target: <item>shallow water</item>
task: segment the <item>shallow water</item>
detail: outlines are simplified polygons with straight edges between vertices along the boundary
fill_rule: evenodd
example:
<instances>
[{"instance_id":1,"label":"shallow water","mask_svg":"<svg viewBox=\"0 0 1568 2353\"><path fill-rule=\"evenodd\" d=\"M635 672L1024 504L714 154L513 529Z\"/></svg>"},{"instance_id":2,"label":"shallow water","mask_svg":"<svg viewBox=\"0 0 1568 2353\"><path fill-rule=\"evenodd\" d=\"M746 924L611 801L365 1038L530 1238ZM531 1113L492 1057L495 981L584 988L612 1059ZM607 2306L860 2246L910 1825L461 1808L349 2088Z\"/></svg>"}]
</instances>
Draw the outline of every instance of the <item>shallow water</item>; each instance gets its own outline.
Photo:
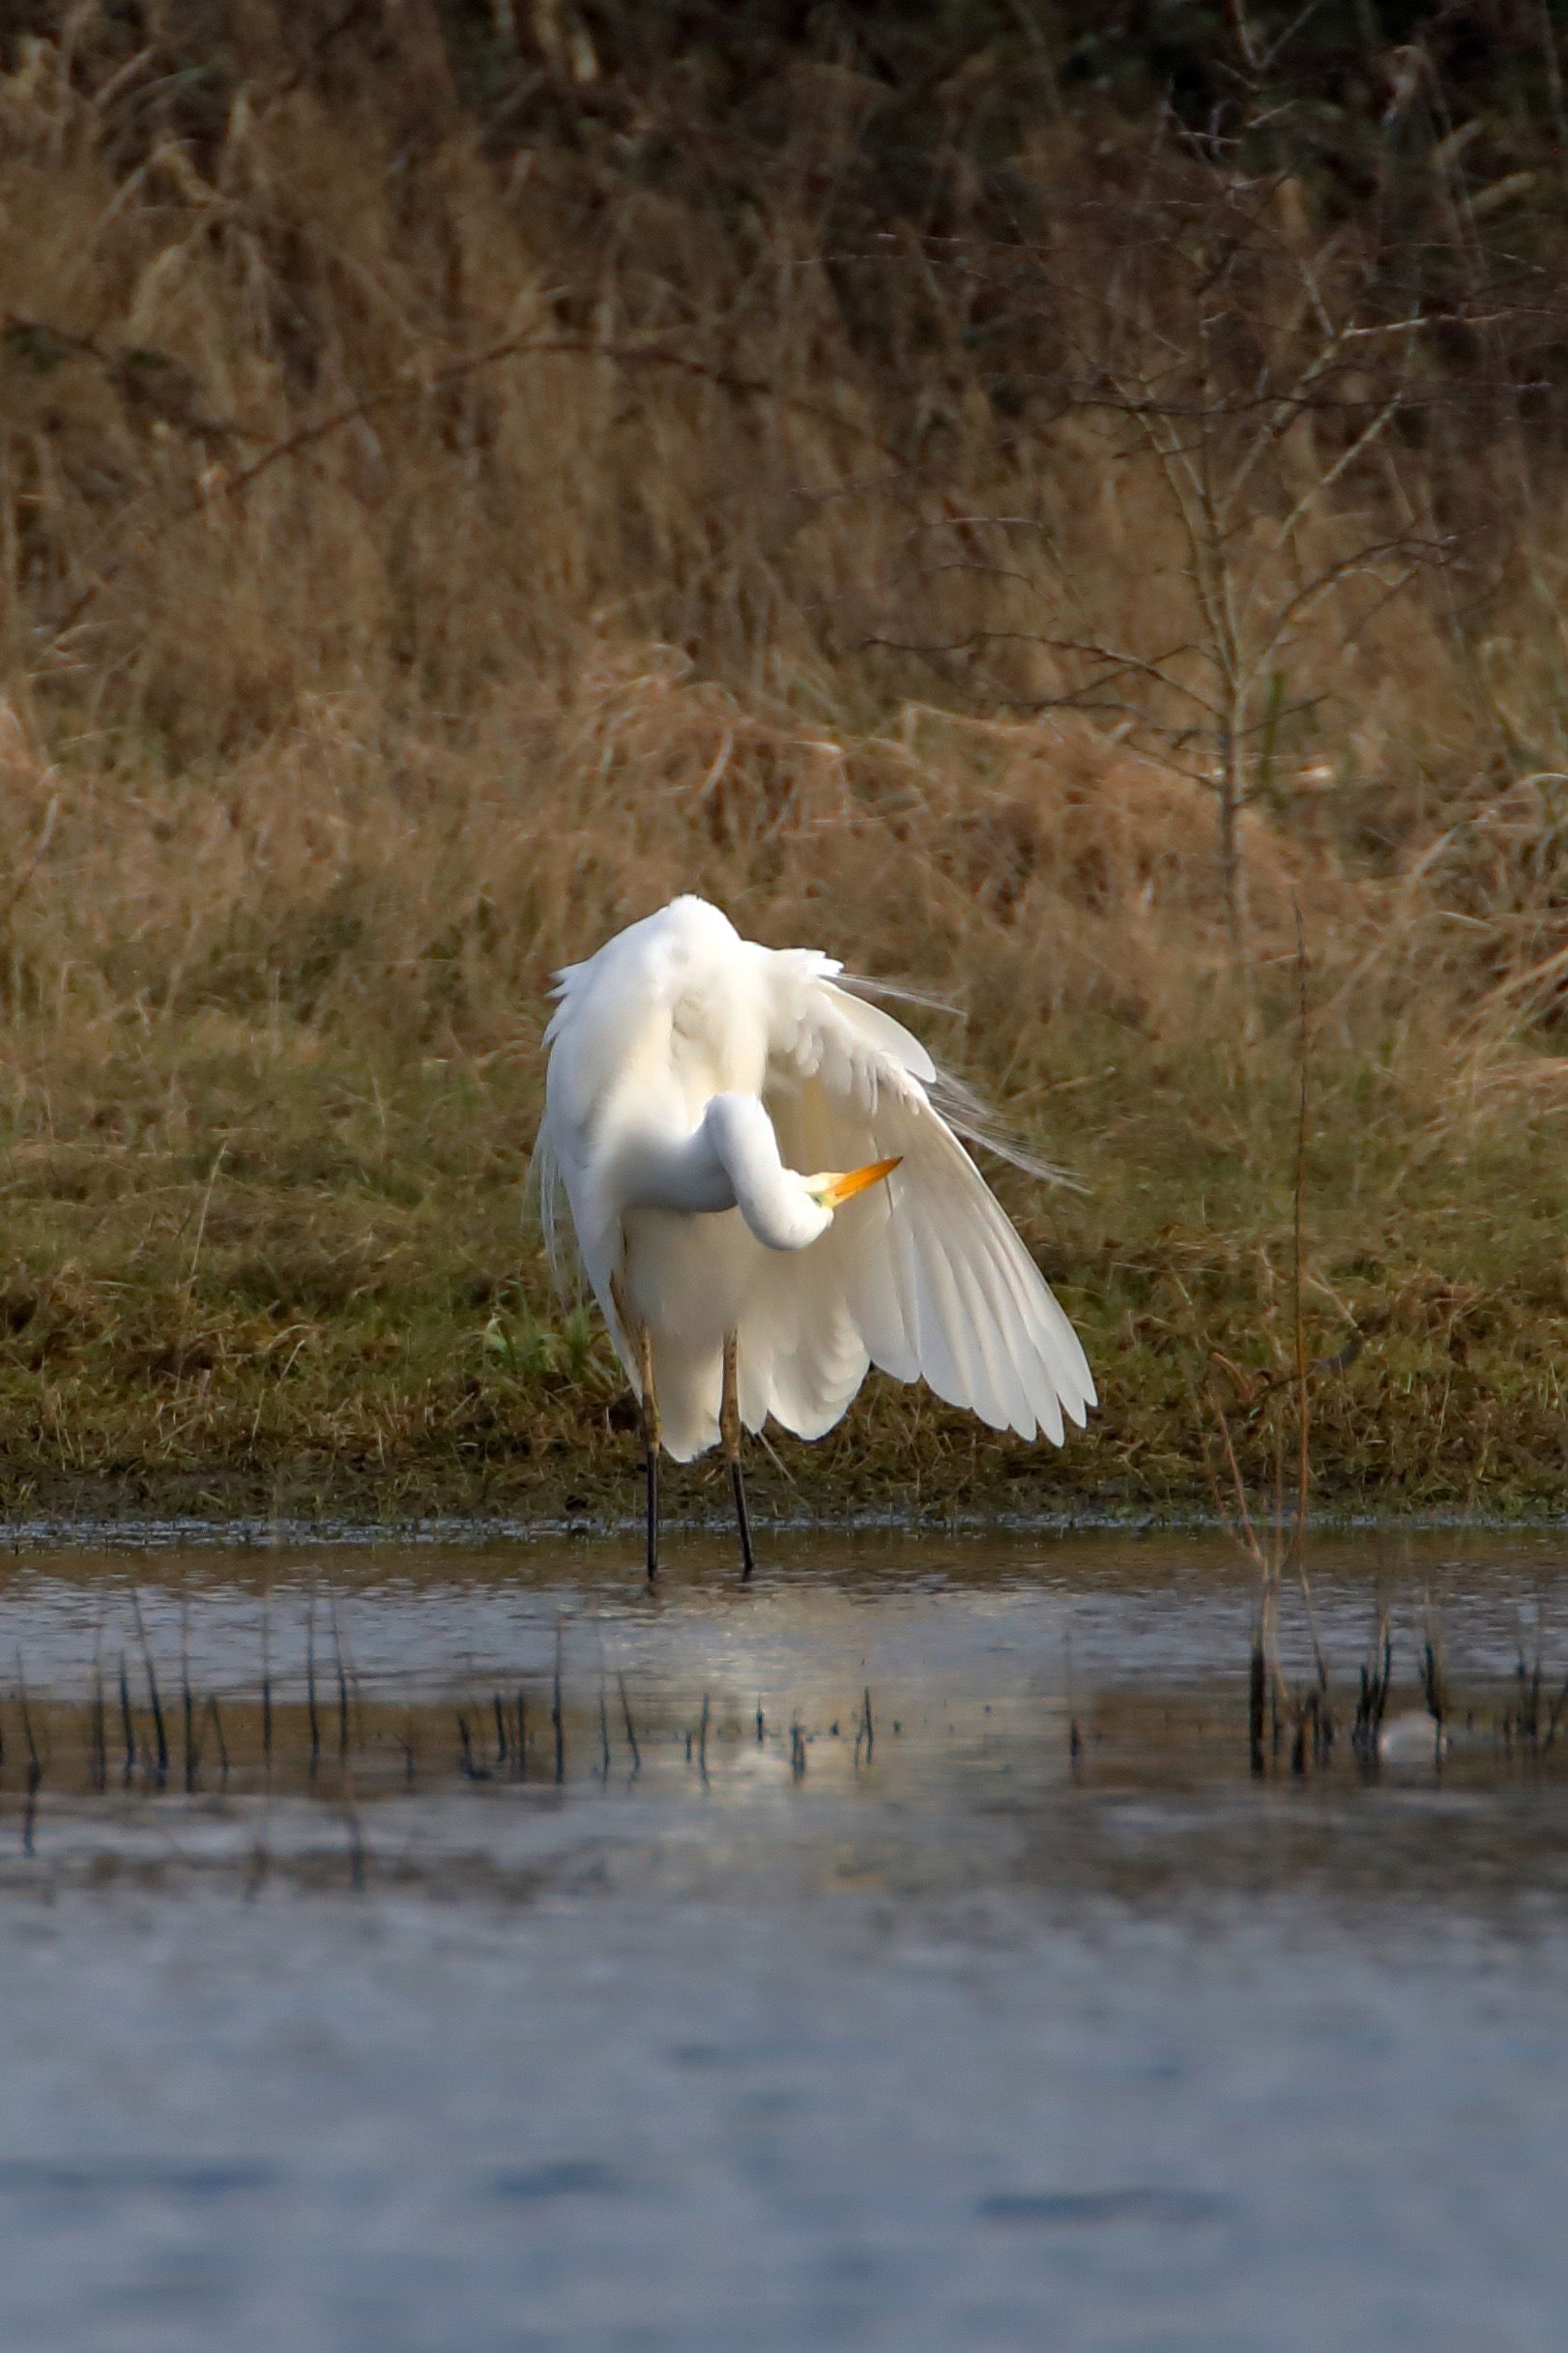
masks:
<instances>
[{"instance_id":1,"label":"shallow water","mask_svg":"<svg viewBox=\"0 0 1568 2353\"><path fill-rule=\"evenodd\" d=\"M1124 2348L1133 2353L1261 2353L1321 2345L1557 2353L1568 2288L1568 1733L1550 1738L1568 1663L1568 1541L1445 1534L1324 1542L1310 1557L1315 1617L1334 1681L1334 1747L1293 1772L1291 1722L1253 1771L1246 1738L1251 1575L1219 1539L776 1540L758 1586L739 1590L724 1548L684 1539L657 1600L619 1546L17 1552L6 1573L0 1780L0 2239L7 2347L123 2349L469 2349ZM1380 1757L1352 1755L1350 1719L1380 1600L1393 1623L1395 1683ZM1418 1679L1428 1638L1445 1653L1450 1745L1439 1755ZM1286 1679L1311 1671L1305 1609L1286 1596Z\"/></svg>"}]
</instances>

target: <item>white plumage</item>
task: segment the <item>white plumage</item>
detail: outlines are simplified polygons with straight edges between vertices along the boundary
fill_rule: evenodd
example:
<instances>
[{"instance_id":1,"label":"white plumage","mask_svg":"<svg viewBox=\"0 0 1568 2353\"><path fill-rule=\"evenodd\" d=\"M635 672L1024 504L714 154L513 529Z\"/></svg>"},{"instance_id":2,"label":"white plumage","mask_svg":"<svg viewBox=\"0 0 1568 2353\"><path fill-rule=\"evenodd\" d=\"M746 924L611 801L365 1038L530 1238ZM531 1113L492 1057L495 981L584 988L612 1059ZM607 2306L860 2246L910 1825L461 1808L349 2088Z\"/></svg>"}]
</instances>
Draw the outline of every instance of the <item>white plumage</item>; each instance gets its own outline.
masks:
<instances>
[{"instance_id":1,"label":"white plumage","mask_svg":"<svg viewBox=\"0 0 1568 2353\"><path fill-rule=\"evenodd\" d=\"M665 1451L685 1461L718 1440L725 1345L734 1338L740 1418L753 1432L770 1416L804 1438L818 1438L840 1419L873 1363L902 1382L923 1379L938 1395L996 1427L1062 1441L1064 1416L1081 1426L1096 1393L1078 1337L932 1094L940 1077L925 1048L897 1020L837 983L842 965L813 950L772 950L741 938L718 909L688 895L636 923L557 976L544 1117L537 1155L547 1217L557 1182L564 1187L586 1273L635 1388L651 1366ZM898 1162L883 1183L862 1164ZM857 1172L848 1184L807 1172Z\"/></svg>"}]
</instances>

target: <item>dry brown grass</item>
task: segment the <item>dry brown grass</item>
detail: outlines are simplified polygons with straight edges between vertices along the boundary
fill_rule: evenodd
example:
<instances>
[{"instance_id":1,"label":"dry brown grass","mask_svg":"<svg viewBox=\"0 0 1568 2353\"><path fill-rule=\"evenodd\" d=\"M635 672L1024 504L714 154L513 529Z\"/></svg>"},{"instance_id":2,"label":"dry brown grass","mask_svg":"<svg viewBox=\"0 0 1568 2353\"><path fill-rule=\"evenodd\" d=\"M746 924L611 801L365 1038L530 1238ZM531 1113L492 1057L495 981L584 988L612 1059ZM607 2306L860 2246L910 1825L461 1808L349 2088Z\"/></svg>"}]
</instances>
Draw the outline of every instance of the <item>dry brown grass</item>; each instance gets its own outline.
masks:
<instances>
[{"instance_id":1,"label":"dry brown grass","mask_svg":"<svg viewBox=\"0 0 1568 2353\"><path fill-rule=\"evenodd\" d=\"M1550 1487L1555 1125L1568 1090L1553 1042L1568 966L1558 717L1561 473L1499 409L1506 353L1428 392L1424 433L1388 437L1330 480L1350 427L1328 415L1281 435L1226 576L1254 613L1305 566L1324 577L1246 758L1249 979L1237 982L1215 848L1212 741L1170 735L1201 586L1160 471L1129 445L1129 412L1063 390L1093 334L1133 167L1059 124L1019 167L1065 226L836 258L823 249L821 187L857 136L852 88L803 78L742 217L698 169L624 173L566 144L498 157L453 94L429 18L398 12L373 71L302 72L260 31L222 98L168 92L91 7L15 56L0 94L0 876L12 1169L14 1486L102 1470L262 1491L306 1454L423 1494L477 1494L454 1435L467 1413L485 1478L535 1494L540 1449L601 1435L614 1381L582 1334L557 1342L513 1218L548 970L681 887L706 890L761 938L822 943L867 972L920 979L968 1014L948 1050L1096 1189L1052 1213L1050 1251L1096 1333L1113 1417L1072 1474L1083 1490L1162 1497L1203 1488L1181 1432L1210 1361L1255 1360L1258 1465L1289 1336L1279 1300L1298 911L1312 965L1322 1322L1431 1337L1465 1280L1464 1217L1491 1217L1480 1289L1553 1300L1504 1332L1452 1439L1457 1306L1414 1378L1392 1338L1318 1416L1342 1481L1475 1501L1498 1462L1473 1435L1511 1380L1509 1480ZM1234 287L1255 358L1307 333L1280 284L1363 282L1301 192L1283 192L1268 249L1281 280ZM923 1407L873 1409L898 1475L950 1498L990 1463ZM1129 382L1185 332L1177 278L1117 310L1116 364ZM1066 641L1158 654L1160 676L1109 710L1104 663ZM1445 559L1384 569L1343 555L1419 532ZM1164 184L1173 219L1208 186L1176 158ZM1026 389L1055 343L1049 397Z\"/></svg>"}]
</instances>

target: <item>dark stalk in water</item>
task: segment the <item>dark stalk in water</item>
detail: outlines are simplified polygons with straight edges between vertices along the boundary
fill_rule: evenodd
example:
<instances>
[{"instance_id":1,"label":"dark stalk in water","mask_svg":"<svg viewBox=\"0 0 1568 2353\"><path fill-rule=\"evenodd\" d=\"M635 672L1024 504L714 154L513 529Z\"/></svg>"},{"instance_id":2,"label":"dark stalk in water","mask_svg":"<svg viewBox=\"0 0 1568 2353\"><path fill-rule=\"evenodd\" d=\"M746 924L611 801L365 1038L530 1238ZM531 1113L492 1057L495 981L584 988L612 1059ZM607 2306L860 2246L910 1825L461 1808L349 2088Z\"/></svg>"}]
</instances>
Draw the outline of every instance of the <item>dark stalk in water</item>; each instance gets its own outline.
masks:
<instances>
[{"instance_id":1,"label":"dark stalk in water","mask_svg":"<svg viewBox=\"0 0 1568 2353\"><path fill-rule=\"evenodd\" d=\"M1352 1751L1365 1765L1377 1763L1380 1731L1387 1706L1391 1685L1391 1625L1386 1606L1379 1603L1372 1656L1360 1669L1358 1702L1351 1734Z\"/></svg>"},{"instance_id":2,"label":"dark stalk in water","mask_svg":"<svg viewBox=\"0 0 1568 2353\"><path fill-rule=\"evenodd\" d=\"M1266 1765L1264 1742L1269 1676L1269 1660L1264 1632L1263 1614L1261 1608L1255 1614L1253 1636L1249 1661L1248 1745L1251 1769L1255 1776L1263 1776Z\"/></svg>"},{"instance_id":3,"label":"dark stalk in water","mask_svg":"<svg viewBox=\"0 0 1568 2353\"><path fill-rule=\"evenodd\" d=\"M212 1725L218 1757L221 1782L226 1786L229 1777L230 1765L229 1754L223 1727L218 1697L215 1694L209 1696L206 1705L206 1713Z\"/></svg>"},{"instance_id":4,"label":"dark stalk in water","mask_svg":"<svg viewBox=\"0 0 1568 2353\"><path fill-rule=\"evenodd\" d=\"M307 1604L306 1624L306 1673L307 1716L309 1731L309 1770L313 1781L319 1769L320 1746L320 1728L317 1699L315 1661L315 1592L313 1587Z\"/></svg>"},{"instance_id":5,"label":"dark stalk in water","mask_svg":"<svg viewBox=\"0 0 1568 2353\"><path fill-rule=\"evenodd\" d=\"M270 1785L272 1775L273 1752L273 1698L271 1669L271 1585L270 1581L263 1591L261 1632L261 1699L264 1775Z\"/></svg>"},{"instance_id":6,"label":"dark stalk in water","mask_svg":"<svg viewBox=\"0 0 1568 2353\"><path fill-rule=\"evenodd\" d=\"M22 1657L19 1647L17 1653L17 1694L27 1756L25 1807L22 1833L23 1852L29 1856L35 1852L35 1831L38 1794L44 1777L36 1738Z\"/></svg>"},{"instance_id":7,"label":"dark stalk in water","mask_svg":"<svg viewBox=\"0 0 1568 2353\"><path fill-rule=\"evenodd\" d=\"M1566 1679L1549 1708L1544 1746L1550 1748L1554 1742L1568 1708L1568 1679Z\"/></svg>"},{"instance_id":8,"label":"dark stalk in water","mask_svg":"<svg viewBox=\"0 0 1568 2353\"><path fill-rule=\"evenodd\" d=\"M168 1739L155 1666L142 1610L139 1589L133 1586L131 1590L132 1606L148 1686L150 1707L154 1723L158 1780L160 1785L166 1780L169 1762Z\"/></svg>"},{"instance_id":9,"label":"dark stalk in water","mask_svg":"<svg viewBox=\"0 0 1568 2353\"><path fill-rule=\"evenodd\" d=\"M328 1586L334 1645L334 1671L337 1695L338 1755L340 1763L348 1758L350 1744L349 1682L338 1603L334 1588Z\"/></svg>"},{"instance_id":10,"label":"dark stalk in water","mask_svg":"<svg viewBox=\"0 0 1568 2353\"><path fill-rule=\"evenodd\" d=\"M195 1738L194 1702L189 1670L189 1594L183 1591L181 1598L181 1686L185 1789L189 1793L195 1789L199 1761Z\"/></svg>"},{"instance_id":11,"label":"dark stalk in water","mask_svg":"<svg viewBox=\"0 0 1568 2353\"><path fill-rule=\"evenodd\" d=\"M1068 1753L1071 1777L1076 1782L1080 1776L1083 1752L1082 1729L1078 1711L1071 1633L1069 1628L1064 1639L1064 1671L1065 1699L1068 1711Z\"/></svg>"},{"instance_id":12,"label":"dark stalk in water","mask_svg":"<svg viewBox=\"0 0 1568 2353\"><path fill-rule=\"evenodd\" d=\"M39 1754L22 1654L18 1646L16 1654L17 1679L17 1700L29 1766L38 1763Z\"/></svg>"},{"instance_id":13,"label":"dark stalk in water","mask_svg":"<svg viewBox=\"0 0 1568 2353\"><path fill-rule=\"evenodd\" d=\"M35 1837L38 1808L38 1799L44 1776L42 1764L36 1756L28 1758L25 1805L22 1832L23 1852L31 1857L35 1851Z\"/></svg>"},{"instance_id":14,"label":"dark stalk in water","mask_svg":"<svg viewBox=\"0 0 1568 2353\"><path fill-rule=\"evenodd\" d=\"M552 1689L551 1719L554 1737L554 1781L559 1786L564 1784L566 1776L566 1746L563 1704L564 1627L559 1619L557 1624Z\"/></svg>"},{"instance_id":15,"label":"dark stalk in water","mask_svg":"<svg viewBox=\"0 0 1568 2353\"><path fill-rule=\"evenodd\" d=\"M106 1788L106 1722L105 1699L102 1659L100 1655L95 1658L93 1694L90 1710L89 1732L89 1780L91 1787L101 1792Z\"/></svg>"},{"instance_id":16,"label":"dark stalk in water","mask_svg":"<svg viewBox=\"0 0 1568 2353\"><path fill-rule=\"evenodd\" d=\"M1440 1624L1429 1599L1426 1606L1424 1638L1421 1662L1422 1688L1428 1710L1433 1718L1439 1737L1445 1729L1450 1712L1445 1658Z\"/></svg>"},{"instance_id":17,"label":"dark stalk in water","mask_svg":"<svg viewBox=\"0 0 1568 2353\"><path fill-rule=\"evenodd\" d=\"M1533 1657L1526 1662L1523 1623L1519 1630L1516 1679L1520 1699L1514 1728L1521 1744L1532 1748L1539 1745L1541 1729L1541 1701L1543 1678L1543 1641L1542 1612L1537 1600Z\"/></svg>"},{"instance_id":18,"label":"dark stalk in water","mask_svg":"<svg viewBox=\"0 0 1568 2353\"><path fill-rule=\"evenodd\" d=\"M94 1636L93 1693L90 1703L88 1743L89 1760L89 1786L102 1792L106 1787L106 1722L102 1648L102 1610L101 1602L95 1613Z\"/></svg>"},{"instance_id":19,"label":"dark stalk in water","mask_svg":"<svg viewBox=\"0 0 1568 2353\"><path fill-rule=\"evenodd\" d=\"M470 1781L488 1780L490 1776L487 1770L478 1765L475 1760L469 1724L466 1716L460 1709L456 1714L456 1726L459 1743L459 1771Z\"/></svg>"},{"instance_id":20,"label":"dark stalk in water","mask_svg":"<svg viewBox=\"0 0 1568 2353\"><path fill-rule=\"evenodd\" d=\"M625 1732L632 1759L633 1775L639 1773L641 1764L640 1752L634 1725L624 1672L619 1672L617 1677Z\"/></svg>"},{"instance_id":21,"label":"dark stalk in water","mask_svg":"<svg viewBox=\"0 0 1568 2353\"><path fill-rule=\"evenodd\" d=\"M133 1779L136 1760L134 1719L131 1697L127 1656L122 1647L118 1661L118 1683L124 1752L123 1781L128 1787Z\"/></svg>"},{"instance_id":22,"label":"dark stalk in water","mask_svg":"<svg viewBox=\"0 0 1568 2353\"><path fill-rule=\"evenodd\" d=\"M340 1759L340 1793L348 1838L350 1884L357 1892L363 1889L366 1874L367 1846L359 1807L351 1760L345 1753Z\"/></svg>"},{"instance_id":23,"label":"dark stalk in water","mask_svg":"<svg viewBox=\"0 0 1568 2353\"><path fill-rule=\"evenodd\" d=\"M1291 1770L1293 1775L1304 1776L1310 1766L1321 1767L1326 1763L1329 1744L1332 1736L1323 1706L1321 1687L1313 1686L1297 1697L1294 1713L1294 1728L1291 1756Z\"/></svg>"}]
</instances>

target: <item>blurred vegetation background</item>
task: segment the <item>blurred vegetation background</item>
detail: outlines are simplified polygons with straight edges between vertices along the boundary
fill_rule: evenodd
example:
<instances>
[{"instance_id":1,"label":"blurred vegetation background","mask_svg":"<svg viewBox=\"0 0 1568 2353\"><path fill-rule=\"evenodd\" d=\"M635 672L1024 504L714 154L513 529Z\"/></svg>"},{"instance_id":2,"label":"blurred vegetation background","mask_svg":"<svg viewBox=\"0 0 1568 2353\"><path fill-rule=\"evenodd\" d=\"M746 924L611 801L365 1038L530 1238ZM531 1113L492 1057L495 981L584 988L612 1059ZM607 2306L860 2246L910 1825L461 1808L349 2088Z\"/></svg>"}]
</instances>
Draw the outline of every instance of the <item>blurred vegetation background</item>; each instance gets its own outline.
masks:
<instances>
[{"instance_id":1,"label":"blurred vegetation background","mask_svg":"<svg viewBox=\"0 0 1568 2353\"><path fill-rule=\"evenodd\" d=\"M1568 1336L1564 636L1568 25L1550 0L1461 6L657 5L559 0L15 0L0 11L0 1496L11 1509L598 1512L630 1467L629 1417L603 1340L551 1299L521 1205L549 970L682 887L713 895L745 930L938 991L931 1041L1086 1187L1045 1199L1003 1174L1000 1186L1086 1331L1106 1409L1062 1457L1017 1445L882 1382L824 1446L780 1445L760 1482L777 1509L1201 1508L1220 1413L1261 1489L1292 1443L1299 1176L1316 1474L1324 1500L1508 1510L1559 1506L1565 1479L1558 1359ZM702 1464L679 1488L695 1511L719 1498Z\"/></svg>"}]
</instances>

